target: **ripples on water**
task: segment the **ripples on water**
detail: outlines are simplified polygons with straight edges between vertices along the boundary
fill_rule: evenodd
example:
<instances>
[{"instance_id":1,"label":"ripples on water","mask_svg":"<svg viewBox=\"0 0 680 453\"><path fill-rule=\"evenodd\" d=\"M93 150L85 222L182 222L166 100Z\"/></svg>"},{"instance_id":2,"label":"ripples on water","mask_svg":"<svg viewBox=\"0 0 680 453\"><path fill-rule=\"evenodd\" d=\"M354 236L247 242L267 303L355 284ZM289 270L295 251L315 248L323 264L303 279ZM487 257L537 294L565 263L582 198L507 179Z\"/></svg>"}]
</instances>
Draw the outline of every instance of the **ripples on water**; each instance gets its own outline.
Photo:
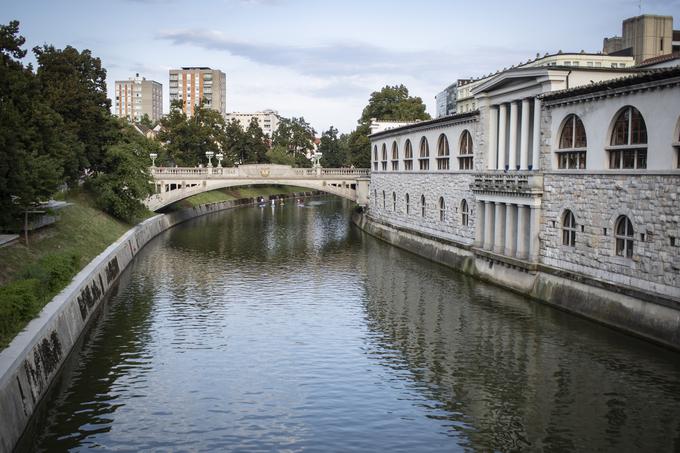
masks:
<instances>
[{"instance_id":1,"label":"ripples on water","mask_svg":"<svg viewBox=\"0 0 680 453\"><path fill-rule=\"evenodd\" d=\"M28 450L82 450L96 447L113 450L200 451L502 451L525 450L568 451L680 451L680 356L468 278L365 236L349 224L349 207L344 201L330 200L302 208L295 206L238 209L202 217L166 232L149 244L122 277L119 291L71 359L20 448Z\"/></svg>"}]
</instances>

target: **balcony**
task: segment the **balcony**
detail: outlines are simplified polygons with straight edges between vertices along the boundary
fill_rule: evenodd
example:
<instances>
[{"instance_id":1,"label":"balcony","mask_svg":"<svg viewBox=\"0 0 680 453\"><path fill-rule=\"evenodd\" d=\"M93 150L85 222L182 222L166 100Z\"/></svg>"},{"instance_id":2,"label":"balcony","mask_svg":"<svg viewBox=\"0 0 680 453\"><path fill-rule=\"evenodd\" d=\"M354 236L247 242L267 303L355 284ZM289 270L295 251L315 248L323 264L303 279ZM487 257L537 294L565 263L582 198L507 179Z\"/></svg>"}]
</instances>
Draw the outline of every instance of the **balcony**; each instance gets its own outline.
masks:
<instances>
[{"instance_id":1,"label":"balcony","mask_svg":"<svg viewBox=\"0 0 680 453\"><path fill-rule=\"evenodd\" d=\"M496 172L491 171L483 173L478 173L474 175L474 182L469 185L473 193L484 194L515 195L522 195L526 196L539 195L543 193L543 175L534 174L529 172Z\"/></svg>"}]
</instances>

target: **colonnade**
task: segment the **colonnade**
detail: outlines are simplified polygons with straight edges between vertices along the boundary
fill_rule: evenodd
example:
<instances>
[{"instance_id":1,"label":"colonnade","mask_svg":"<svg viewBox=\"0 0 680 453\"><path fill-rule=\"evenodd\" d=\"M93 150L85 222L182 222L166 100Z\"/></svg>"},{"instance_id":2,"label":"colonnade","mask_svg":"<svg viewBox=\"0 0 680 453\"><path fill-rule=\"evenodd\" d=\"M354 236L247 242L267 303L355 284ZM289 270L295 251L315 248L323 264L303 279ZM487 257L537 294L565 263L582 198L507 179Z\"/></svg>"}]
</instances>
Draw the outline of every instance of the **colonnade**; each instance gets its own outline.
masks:
<instances>
[{"instance_id":1,"label":"colonnade","mask_svg":"<svg viewBox=\"0 0 680 453\"><path fill-rule=\"evenodd\" d=\"M540 100L536 98L525 98L520 100L515 100L490 106L489 115L489 149L488 170L505 170L507 165L508 170L529 170L529 156L531 144L531 170L538 170L540 135Z\"/></svg>"},{"instance_id":2,"label":"colonnade","mask_svg":"<svg viewBox=\"0 0 680 453\"><path fill-rule=\"evenodd\" d=\"M538 260L539 244L538 236L540 225L540 206L507 202L481 201L477 202L477 218L475 246L499 254L520 259L534 261Z\"/></svg>"}]
</instances>

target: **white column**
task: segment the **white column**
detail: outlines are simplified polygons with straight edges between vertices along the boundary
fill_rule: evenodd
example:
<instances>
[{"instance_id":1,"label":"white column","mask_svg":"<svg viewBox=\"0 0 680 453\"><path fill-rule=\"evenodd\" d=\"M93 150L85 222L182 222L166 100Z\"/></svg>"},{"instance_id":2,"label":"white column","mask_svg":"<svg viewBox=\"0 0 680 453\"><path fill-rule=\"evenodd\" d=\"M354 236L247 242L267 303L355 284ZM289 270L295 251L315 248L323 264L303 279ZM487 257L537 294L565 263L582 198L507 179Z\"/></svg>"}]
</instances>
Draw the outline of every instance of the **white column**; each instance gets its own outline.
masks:
<instances>
[{"instance_id":1,"label":"white column","mask_svg":"<svg viewBox=\"0 0 680 453\"><path fill-rule=\"evenodd\" d=\"M520 158L520 170L528 170L529 144L530 118L530 104L529 99L522 99L521 125L520 148L521 155Z\"/></svg>"},{"instance_id":2,"label":"white column","mask_svg":"<svg viewBox=\"0 0 680 453\"><path fill-rule=\"evenodd\" d=\"M540 101L538 98L534 98L534 104L533 131L533 138L532 161L532 170L539 170L540 168L539 160L540 148Z\"/></svg>"},{"instance_id":3,"label":"white column","mask_svg":"<svg viewBox=\"0 0 680 453\"><path fill-rule=\"evenodd\" d=\"M498 144L498 106L489 106L489 143L487 161L487 168L490 170L496 169L497 164Z\"/></svg>"},{"instance_id":4,"label":"white column","mask_svg":"<svg viewBox=\"0 0 680 453\"><path fill-rule=\"evenodd\" d=\"M507 135L507 104L501 104L499 108L499 115L498 138L498 158L497 169L501 170L505 170L506 139Z\"/></svg>"},{"instance_id":5,"label":"white column","mask_svg":"<svg viewBox=\"0 0 680 453\"><path fill-rule=\"evenodd\" d=\"M510 103L510 114L509 137L509 147L508 160L509 170L516 170L517 146L517 132L518 110L518 104L517 100Z\"/></svg>"},{"instance_id":6,"label":"white column","mask_svg":"<svg viewBox=\"0 0 680 453\"><path fill-rule=\"evenodd\" d=\"M485 212L484 219L485 217L484 228L484 249L490 250L493 248L494 234L494 206L493 202L484 201L485 208Z\"/></svg>"},{"instance_id":7,"label":"white column","mask_svg":"<svg viewBox=\"0 0 680 453\"><path fill-rule=\"evenodd\" d=\"M527 240L528 236L527 232L528 224L528 206L524 205L518 205L517 220L517 233L516 231L517 241L516 256L522 259L526 259L528 254L528 247Z\"/></svg>"},{"instance_id":8,"label":"white column","mask_svg":"<svg viewBox=\"0 0 680 453\"><path fill-rule=\"evenodd\" d=\"M541 211L540 206L531 206L530 211L529 241L529 260L535 262L538 260L539 250L539 245L540 215Z\"/></svg>"},{"instance_id":9,"label":"white column","mask_svg":"<svg viewBox=\"0 0 680 453\"><path fill-rule=\"evenodd\" d=\"M504 254L512 258L515 254L517 239L516 235L517 229L517 206L508 202L506 206L505 235L505 249Z\"/></svg>"},{"instance_id":10,"label":"white column","mask_svg":"<svg viewBox=\"0 0 680 453\"><path fill-rule=\"evenodd\" d=\"M485 213L484 202L480 201L476 201L476 209L475 213L476 217L475 222L475 241L474 243L475 247L482 248L484 245L484 233L485 217Z\"/></svg>"},{"instance_id":11,"label":"white column","mask_svg":"<svg viewBox=\"0 0 680 453\"><path fill-rule=\"evenodd\" d=\"M494 228L494 247L493 249L495 253L503 254L505 249L505 203L495 203Z\"/></svg>"}]
</instances>

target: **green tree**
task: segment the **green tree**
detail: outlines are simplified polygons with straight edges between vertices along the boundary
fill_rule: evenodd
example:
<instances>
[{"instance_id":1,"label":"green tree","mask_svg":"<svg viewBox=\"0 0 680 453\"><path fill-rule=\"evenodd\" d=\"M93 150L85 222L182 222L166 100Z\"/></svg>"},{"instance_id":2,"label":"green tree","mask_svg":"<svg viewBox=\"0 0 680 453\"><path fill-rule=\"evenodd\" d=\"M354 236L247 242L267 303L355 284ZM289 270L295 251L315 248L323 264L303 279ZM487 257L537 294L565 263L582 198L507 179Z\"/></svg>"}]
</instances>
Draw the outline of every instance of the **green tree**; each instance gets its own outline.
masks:
<instances>
[{"instance_id":1,"label":"green tree","mask_svg":"<svg viewBox=\"0 0 680 453\"><path fill-rule=\"evenodd\" d=\"M338 139L338 130L331 125L328 130L322 133L319 146L318 151L322 153L321 164L323 167L334 168L345 166L347 158L345 151L342 146L342 142Z\"/></svg>"},{"instance_id":2,"label":"green tree","mask_svg":"<svg viewBox=\"0 0 680 453\"><path fill-rule=\"evenodd\" d=\"M246 163L248 160L248 145L246 133L241 126L238 120L233 119L225 125L225 155L228 155L234 164Z\"/></svg>"},{"instance_id":3,"label":"green tree","mask_svg":"<svg viewBox=\"0 0 680 453\"><path fill-rule=\"evenodd\" d=\"M276 164L285 165L295 166L296 163L294 155L289 154L286 148L280 146L276 146L269 150L266 154L268 159L272 164Z\"/></svg>"},{"instance_id":4,"label":"green tree","mask_svg":"<svg viewBox=\"0 0 680 453\"><path fill-rule=\"evenodd\" d=\"M248 128L245 132L246 136L247 158L247 163L265 163L269 161L266 154L269 149L269 140L259 125L257 118L252 118Z\"/></svg>"},{"instance_id":5,"label":"green tree","mask_svg":"<svg viewBox=\"0 0 680 453\"><path fill-rule=\"evenodd\" d=\"M106 70L102 68L100 59L93 56L89 50L80 51L70 46L58 50L53 45L44 45L33 49L38 63L37 76L40 83L43 99L62 117L64 124L62 131L77 137L77 143L73 143L74 148L64 163L66 176L70 182L76 182L87 170L97 172L104 163L107 148L116 143L119 138L119 130L110 112L110 101L107 97L106 88Z\"/></svg>"},{"instance_id":6,"label":"green tree","mask_svg":"<svg viewBox=\"0 0 680 453\"><path fill-rule=\"evenodd\" d=\"M303 117L297 118L281 118L278 126L272 137L273 146L279 146L288 150L288 153L294 156L297 163L302 163L304 158L307 162L306 154L310 151L314 149L314 144L315 132L311 125L305 121Z\"/></svg>"},{"instance_id":7,"label":"green tree","mask_svg":"<svg viewBox=\"0 0 680 453\"><path fill-rule=\"evenodd\" d=\"M149 115L145 113L141 118L139 122L142 125L150 129L154 129L152 128L155 127L155 123L150 119Z\"/></svg>"},{"instance_id":8,"label":"green tree","mask_svg":"<svg viewBox=\"0 0 680 453\"><path fill-rule=\"evenodd\" d=\"M426 112L426 107L421 98L409 96L408 89L403 85L385 86L380 91L372 92L368 104L363 110L356 129L350 135L348 139L348 150L351 163L357 167L368 168L371 162L370 151L370 142L368 138L370 131L370 124L372 119L383 120L404 121L427 120L432 118Z\"/></svg>"},{"instance_id":9,"label":"green tree","mask_svg":"<svg viewBox=\"0 0 680 453\"><path fill-rule=\"evenodd\" d=\"M19 34L19 22L13 21L6 25L0 25L0 224L6 225L20 216L23 211L38 202L45 200L56 191L62 181L64 159L68 156L73 145L73 137L63 131L64 125L62 119L42 98L39 84L30 67L25 68L19 60L26 55L26 51L21 48L26 40Z\"/></svg>"}]
</instances>

